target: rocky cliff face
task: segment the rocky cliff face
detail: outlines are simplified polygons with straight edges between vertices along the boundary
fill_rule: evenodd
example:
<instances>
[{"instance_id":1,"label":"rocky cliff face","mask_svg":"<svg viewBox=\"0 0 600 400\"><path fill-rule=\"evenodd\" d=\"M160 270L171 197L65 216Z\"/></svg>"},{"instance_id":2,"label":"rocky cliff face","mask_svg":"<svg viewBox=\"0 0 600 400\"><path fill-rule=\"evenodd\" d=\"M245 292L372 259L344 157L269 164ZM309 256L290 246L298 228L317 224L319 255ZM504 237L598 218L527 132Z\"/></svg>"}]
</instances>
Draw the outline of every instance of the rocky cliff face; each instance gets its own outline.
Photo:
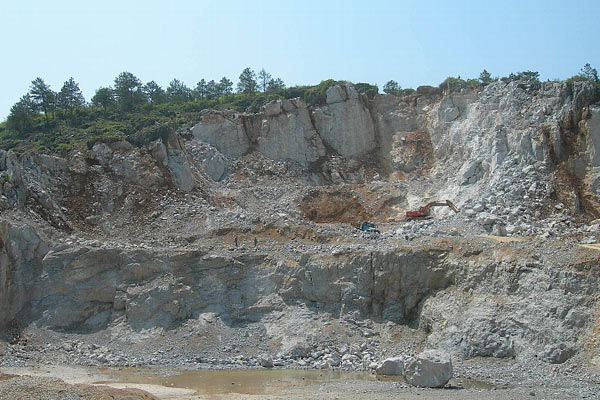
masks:
<instances>
[{"instance_id":1,"label":"rocky cliff face","mask_svg":"<svg viewBox=\"0 0 600 400\"><path fill-rule=\"evenodd\" d=\"M211 312L231 324L271 320L274 315L295 315L299 308L345 320L364 320L408 326L427 334L426 347L442 347L461 356L528 357L534 354L557 364L591 347L591 360L597 358L597 260L595 251L575 246L582 238L597 234L600 190L600 112L593 87L587 84L498 82L475 91L447 94L423 89L405 98L381 94L370 100L348 84L329 87L325 106L312 107L297 99L270 102L259 115L207 110L189 132L164 132L155 140L136 148L125 142L97 143L87 154L77 153L66 159L43 155L0 152L0 304L0 332L34 323L55 330L93 332L124 323L136 332L151 328L176 329L185 321ZM402 211L438 199L451 199L463 209L460 214L423 222L401 222ZM341 224L368 217L382 223L384 233L376 240ZM496 243L476 236L492 232L500 236L539 235L535 240Z\"/></svg>"}]
</instances>

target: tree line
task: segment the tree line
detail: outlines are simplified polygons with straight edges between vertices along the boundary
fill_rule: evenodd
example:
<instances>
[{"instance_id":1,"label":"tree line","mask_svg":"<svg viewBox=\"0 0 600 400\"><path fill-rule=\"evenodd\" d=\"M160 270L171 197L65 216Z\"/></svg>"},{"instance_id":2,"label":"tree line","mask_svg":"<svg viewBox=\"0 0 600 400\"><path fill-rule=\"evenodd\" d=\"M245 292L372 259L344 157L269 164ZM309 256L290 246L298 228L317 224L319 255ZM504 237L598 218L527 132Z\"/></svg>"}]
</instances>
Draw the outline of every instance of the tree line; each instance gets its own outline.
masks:
<instances>
[{"instance_id":1,"label":"tree line","mask_svg":"<svg viewBox=\"0 0 600 400\"><path fill-rule=\"evenodd\" d=\"M35 151L66 154L73 149L85 144L89 146L99 141L131 139L138 136L142 137L157 126L167 124L179 125L196 121L199 112L207 108L230 109L242 112L258 112L265 103L277 99L301 98L309 105L316 106L325 105L327 89L339 82L333 79L325 80L316 85L287 87L280 78L274 78L263 68L257 73L247 67L241 72L236 87L228 77L223 77L218 81L201 79L192 89L178 79L174 79L164 89L153 80L144 84L131 72L122 72L114 80L113 84L96 90L89 103L84 98L77 82L72 77L65 81L59 92L55 92L39 77L32 81L28 92L12 107L6 122L0 123L0 148L18 151ZM505 82L516 80L539 83L539 73L534 71L517 72L501 78L493 77L485 68L477 78L465 79L459 77L447 77L437 88L425 87L423 93L457 92L466 88L478 88L499 80ZM594 81L600 97L600 83L596 69L587 64L578 73L566 81ZM383 87L383 93L399 96L410 95L417 91L411 88L402 88L396 80L389 80ZM379 93L378 85L358 82L353 84L357 91L371 98Z\"/></svg>"},{"instance_id":2,"label":"tree line","mask_svg":"<svg viewBox=\"0 0 600 400\"><path fill-rule=\"evenodd\" d=\"M42 78L38 77L31 82L29 92L21 97L19 101L12 106L7 121L7 128L23 133L32 131L36 115L43 113L46 125L57 118L66 119L73 116L74 112L77 108L87 106L96 107L106 110L115 110L123 112L132 112L138 110L143 104L158 105L168 103L182 103L199 100L211 100L223 97L231 97L234 92L233 82L225 76L218 81L201 79L194 88L190 88L178 79L173 79L165 90L153 80L145 84L132 73L126 71L121 73L115 78L113 86L101 87L96 90L88 105L78 85L72 77L64 83L59 92L54 92ZM257 74L250 68L245 68L240 75L237 87L237 93L252 96L258 92L271 93L286 88L283 79L275 78L263 68Z\"/></svg>"},{"instance_id":3,"label":"tree line","mask_svg":"<svg viewBox=\"0 0 600 400\"><path fill-rule=\"evenodd\" d=\"M480 74L478 78L464 79L460 77L447 77L439 86L440 89L452 92L460 91L464 88L474 88L482 85L486 85L499 80L506 83L513 81L522 80L530 82L540 82L539 76L539 72L529 70L520 72L512 73L504 77L492 77L491 73L484 69ZM600 82L597 70L588 63L586 63L579 73L566 80L567 82L580 81L589 81L595 83L597 87L600 87ZM407 89L403 90L399 84L395 80L390 80L383 86L383 91L388 94L410 94L414 89Z\"/></svg>"}]
</instances>

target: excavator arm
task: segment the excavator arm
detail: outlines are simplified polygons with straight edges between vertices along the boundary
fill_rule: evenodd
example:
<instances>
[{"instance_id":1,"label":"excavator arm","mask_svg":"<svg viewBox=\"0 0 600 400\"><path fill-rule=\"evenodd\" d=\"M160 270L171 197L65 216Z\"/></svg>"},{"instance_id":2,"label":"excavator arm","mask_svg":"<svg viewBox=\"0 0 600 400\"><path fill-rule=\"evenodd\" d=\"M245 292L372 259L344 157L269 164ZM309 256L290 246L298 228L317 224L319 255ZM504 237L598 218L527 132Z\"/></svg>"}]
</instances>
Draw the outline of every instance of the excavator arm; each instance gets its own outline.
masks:
<instances>
[{"instance_id":1,"label":"excavator arm","mask_svg":"<svg viewBox=\"0 0 600 400\"><path fill-rule=\"evenodd\" d=\"M432 207L443 206L447 206L457 213L459 212L458 208L454 204L454 203L449 200L442 201L444 202L437 201L431 202L426 205L421 207L416 211L406 211L406 217L410 219L413 218L426 218L430 216L430 211Z\"/></svg>"}]
</instances>

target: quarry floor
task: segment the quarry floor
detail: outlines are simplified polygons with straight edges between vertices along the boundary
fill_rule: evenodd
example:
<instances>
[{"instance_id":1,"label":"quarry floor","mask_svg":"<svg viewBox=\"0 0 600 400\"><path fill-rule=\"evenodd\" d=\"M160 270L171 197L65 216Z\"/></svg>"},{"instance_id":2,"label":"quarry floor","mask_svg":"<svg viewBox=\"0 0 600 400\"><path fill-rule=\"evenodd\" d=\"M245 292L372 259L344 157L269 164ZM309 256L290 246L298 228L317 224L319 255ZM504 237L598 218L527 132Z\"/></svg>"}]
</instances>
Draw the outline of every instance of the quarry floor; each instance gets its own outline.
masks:
<instances>
[{"instance_id":1,"label":"quarry floor","mask_svg":"<svg viewBox=\"0 0 600 400\"><path fill-rule=\"evenodd\" d=\"M47 399L51 398L120 399L425 399L600 399L600 375L573 362L555 365L529 358L521 359L474 358L465 360L453 358L454 377L444 389L415 388L394 377L379 377L369 370L314 369L289 363L271 368L261 368L256 361L264 349L258 341L241 341L240 351L232 352L229 346L220 346L210 341L218 338L226 345L245 335L223 326L214 331L201 352L184 337L188 329L177 329L166 332L143 332L131 345L111 346L114 336L125 333L117 329L102 331L92 334L60 333L30 326L22 334L28 341L15 344L0 341L0 399ZM418 350L421 344L420 331L397 325L393 334L387 324L375 324L370 328L375 334L371 346L376 356L391 355L397 348ZM257 331L256 325L246 329ZM330 321L341 326L343 322Z\"/></svg>"},{"instance_id":2,"label":"quarry floor","mask_svg":"<svg viewBox=\"0 0 600 400\"><path fill-rule=\"evenodd\" d=\"M378 377L370 373L313 370L267 369L224 370L177 370L161 367L154 368L96 367L54 365L27 367L0 368L0 398L15 399L83 398L88 399L277 399L497 399L566 399L599 398L598 386L584 381L575 375L561 377L557 379L542 379L537 375L539 367L525 372L524 367L505 362L482 360L472 360L455 366L458 372L444 389L411 388L399 379ZM509 380L519 369L524 380L514 380L510 383L490 383L490 381ZM470 378L469 374L482 374L488 377Z\"/></svg>"}]
</instances>

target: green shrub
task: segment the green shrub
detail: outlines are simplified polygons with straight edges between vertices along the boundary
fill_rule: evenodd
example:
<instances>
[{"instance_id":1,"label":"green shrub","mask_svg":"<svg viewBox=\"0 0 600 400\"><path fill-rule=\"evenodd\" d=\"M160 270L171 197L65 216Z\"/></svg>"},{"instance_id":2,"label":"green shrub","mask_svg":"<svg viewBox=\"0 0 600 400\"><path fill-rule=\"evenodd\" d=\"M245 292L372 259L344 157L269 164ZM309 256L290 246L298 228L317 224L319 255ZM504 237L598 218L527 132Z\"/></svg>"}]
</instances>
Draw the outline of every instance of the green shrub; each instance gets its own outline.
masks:
<instances>
[{"instance_id":1,"label":"green shrub","mask_svg":"<svg viewBox=\"0 0 600 400\"><path fill-rule=\"evenodd\" d=\"M323 81L317 85L310 88L305 91L304 96L304 100L307 104L315 106L316 105L326 105L326 92L329 87L333 86L339 82L332 79L327 80Z\"/></svg>"},{"instance_id":2,"label":"green shrub","mask_svg":"<svg viewBox=\"0 0 600 400\"><path fill-rule=\"evenodd\" d=\"M355 89L360 93L364 93L365 94L370 98L372 99L375 95L379 93L379 90L377 85L372 85L368 83L358 83L354 84Z\"/></svg>"},{"instance_id":3,"label":"green shrub","mask_svg":"<svg viewBox=\"0 0 600 400\"><path fill-rule=\"evenodd\" d=\"M282 93L283 97L287 99L296 98L304 98L306 91L312 86L295 86L293 87L285 88Z\"/></svg>"},{"instance_id":4,"label":"green shrub","mask_svg":"<svg viewBox=\"0 0 600 400\"><path fill-rule=\"evenodd\" d=\"M479 87L481 84L479 80L477 79L468 79L466 82L468 87L473 89Z\"/></svg>"},{"instance_id":5,"label":"green shrub","mask_svg":"<svg viewBox=\"0 0 600 400\"><path fill-rule=\"evenodd\" d=\"M528 71L517 72L516 74L512 73L507 77L505 77L501 78L502 81L507 83L510 82L518 80L522 80L539 83L540 82L539 77L539 72L533 71Z\"/></svg>"},{"instance_id":6,"label":"green shrub","mask_svg":"<svg viewBox=\"0 0 600 400\"><path fill-rule=\"evenodd\" d=\"M85 142L88 150L91 150L95 144L100 143L112 143L124 140L127 138L123 135L115 134L106 134L104 135L96 135L86 138Z\"/></svg>"},{"instance_id":7,"label":"green shrub","mask_svg":"<svg viewBox=\"0 0 600 400\"><path fill-rule=\"evenodd\" d=\"M464 88L468 88L468 83L463 79L459 77L448 77L438 86L441 90L450 92L451 93L458 92Z\"/></svg>"},{"instance_id":8,"label":"green shrub","mask_svg":"<svg viewBox=\"0 0 600 400\"><path fill-rule=\"evenodd\" d=\"M168 136L174 132L174 127L167 124L162 125L154 126L143 129L139 131L134 134L127 137L127 141L136 146L141 147L158 139L160 139L165 143L168 137Z\"/></svg>"}]
</instances>

